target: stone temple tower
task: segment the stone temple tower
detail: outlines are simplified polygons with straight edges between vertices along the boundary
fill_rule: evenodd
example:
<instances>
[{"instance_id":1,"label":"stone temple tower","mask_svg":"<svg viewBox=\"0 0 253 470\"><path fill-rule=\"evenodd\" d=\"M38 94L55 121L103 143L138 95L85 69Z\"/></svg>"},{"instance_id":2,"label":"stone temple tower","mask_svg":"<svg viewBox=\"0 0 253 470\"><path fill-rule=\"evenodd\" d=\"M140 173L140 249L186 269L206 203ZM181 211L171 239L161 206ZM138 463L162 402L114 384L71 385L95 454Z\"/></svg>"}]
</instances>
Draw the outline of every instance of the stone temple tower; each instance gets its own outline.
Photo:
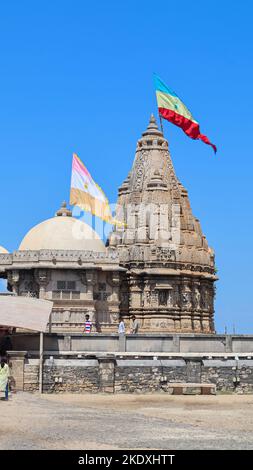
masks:
<instances>
[{"instance_id":1,"label":"stone temple tower","mask_svg":"<svg viewBox=\"0 0 253 470\"><path fill-rule=\"evenodd\" d=\"M116 228L110 237L109 244L118 251L121 266L125 268L125 273L122 277L120 290L121 294L120 313L125 319L134 314L140 322L142 332L193 332L214 333L213 307L214 295L214 282L217 278L215 274L214 253L208 245L205 237L202 233L199 221L192 213L187 191L177 179L170 156L167 141L158 127L155 119L152 114L148 127L138 142L133 166L128 176L119 189L117 208L117 218L125 223L122 228Z\"/></svg>"}]
</instances>

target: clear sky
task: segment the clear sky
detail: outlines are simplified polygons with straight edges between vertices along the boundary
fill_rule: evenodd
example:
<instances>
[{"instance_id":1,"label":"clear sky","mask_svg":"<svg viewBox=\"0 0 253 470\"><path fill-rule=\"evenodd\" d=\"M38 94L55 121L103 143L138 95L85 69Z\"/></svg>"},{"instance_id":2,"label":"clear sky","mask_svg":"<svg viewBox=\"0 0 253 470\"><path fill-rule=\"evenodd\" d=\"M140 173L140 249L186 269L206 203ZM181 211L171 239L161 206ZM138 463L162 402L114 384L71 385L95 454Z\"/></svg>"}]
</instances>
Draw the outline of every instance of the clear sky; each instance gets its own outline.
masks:
<instances>
[{"instance_id":1,"label":"clear sky","mask_svg":"<svg viewBox=\"0 0 253 470\"><path fill-rule=\"evenodd\" d=\"M47 0L9 0L0 4L0 156L1 160L0 179L1 212L0 227L0 244L11 250L17 249L22 238L31 227L54 214L64 199L68 200L69 194L72 152L77 153L113 203L116 199L117 189L125 178L132 164L137 140L148 123L150 113L157 114L156 102L152 79L153 72L157 73L182 99L199 122L201 130L219 149L215 157L212 148L199 141L192 141L178 128L168 123L164 124L177 176L188 190L194 215L200 219L202 227L210 245L215 248L219 280L217 284L216 313L217 330L223 332L226 324L229 332L253 333L252 296L253 292L252 215L253 171L252 148L253 71L252 54L252 23L253 5L251 1L173 1L127 0L123 1Z\"/></svg>"}]
</instances>

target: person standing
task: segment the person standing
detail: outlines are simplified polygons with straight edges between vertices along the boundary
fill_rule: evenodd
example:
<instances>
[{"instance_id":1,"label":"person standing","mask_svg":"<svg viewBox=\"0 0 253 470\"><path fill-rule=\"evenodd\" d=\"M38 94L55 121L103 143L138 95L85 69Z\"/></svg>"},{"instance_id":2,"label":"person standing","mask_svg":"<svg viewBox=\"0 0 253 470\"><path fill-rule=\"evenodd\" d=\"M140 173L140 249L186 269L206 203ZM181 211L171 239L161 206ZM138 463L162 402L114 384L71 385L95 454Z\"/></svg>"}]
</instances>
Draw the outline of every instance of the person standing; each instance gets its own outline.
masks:
<instances>
[{"instance_id":1,"label":"person standing","mask_svg":"<svg viewBox=\"0 0 253 470\"><path fill-rule=\"evenodd\" d=\"M119 320L119 322L118 331L119 335L124 335L125 333L125 326L124 321L121 317Z\"/></svg>"},{"instance_id":2,"label":"person standing","mask_svg":"<svg viewBox=\"0 0 253 470\"><path fill-rule=\"evenodd\" d=\"M5 399L7 402L8 398L8 393L9 371L9 367L5 359L1 359L0 370L0 392L4 392L5 394Z\"/></svg>"},{"instance_id":3,"label":"person standing","mask_svg":"<svg viewBox=\"0 0 253 470\"><path fill-rule=\"evenodd\" d=\"M92 329L92 321L91 323L90 318L88 314L85 317L86 321L85 322L85 326L84 331L86 334L90 334Z\"/></svg>"},{"instance_id":4,"label":"person standing","mask_svg":"<svg viewBox=\"0 0 253 470\"><path fill-rule=\"evenodd\" d=\"M138 333L139 325L137 320L134 314L131 318L132 319L131 326L130 330L132 334L134 334Z\"/></svg>"}]
</instances>

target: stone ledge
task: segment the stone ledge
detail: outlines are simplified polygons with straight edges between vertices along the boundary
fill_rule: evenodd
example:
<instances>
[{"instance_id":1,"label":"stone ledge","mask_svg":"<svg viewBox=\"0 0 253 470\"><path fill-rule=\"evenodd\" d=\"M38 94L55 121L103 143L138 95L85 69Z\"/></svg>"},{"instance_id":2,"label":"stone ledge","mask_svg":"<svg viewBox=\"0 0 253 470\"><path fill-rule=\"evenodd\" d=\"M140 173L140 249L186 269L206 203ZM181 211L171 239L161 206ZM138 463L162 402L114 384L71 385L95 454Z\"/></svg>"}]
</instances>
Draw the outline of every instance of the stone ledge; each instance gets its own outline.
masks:
<instances>
[{"instance_id":1,"label":"stone ledge","mask_svg":"<svg viewBox=\"0 0 253 470\"><path fill-rule=\"evenodd\" d=\"M236 352L229 353L215 352L157 352L143 352L139 351L133 352L123 352L119 351L111 352L102 351L76 350L69 351L57 350L44 350L44 356L80 356L84 359L90 357L94 358L98 356L101 357L105 357L112 356L122 358L127 358L142 359L154 357L158 359L162 358L167 360L174 359L178 359L178 360L186 358L195 359L203 359L208 360L214 358L223 360L232 359L236 360L241 358L251 360L253 357L253 352L246 352L242 353ZM38 356L38 350L29 350L29 356ZM17 351L17 356L19 353Z\"/></svg>"}]
</instances>

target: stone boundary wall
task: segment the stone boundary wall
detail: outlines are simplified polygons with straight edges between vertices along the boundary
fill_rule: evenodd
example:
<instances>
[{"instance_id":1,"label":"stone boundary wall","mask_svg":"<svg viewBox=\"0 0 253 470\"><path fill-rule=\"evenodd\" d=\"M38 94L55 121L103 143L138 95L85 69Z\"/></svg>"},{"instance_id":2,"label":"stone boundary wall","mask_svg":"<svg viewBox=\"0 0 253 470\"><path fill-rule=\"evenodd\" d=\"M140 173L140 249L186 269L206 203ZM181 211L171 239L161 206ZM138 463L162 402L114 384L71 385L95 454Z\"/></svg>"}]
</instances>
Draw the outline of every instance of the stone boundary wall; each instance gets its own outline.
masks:
<instances>
[{"instance_id":1,"label":"stone boundary wall","mask_svg":"<svg viewBox=\"0 0 253 470\"><path fill-rule=\"evenodd\" d=\"M57 360L52 363L49 359L45 361L43 371L43 391L48 393L57 392L75 392L80 393L85 392L94 393L99 391L98 360L73 360ZM37 359L29 359L25 361L24 368L24 391L39 391L39 364Z\"/></svg>"},{"instance_id":2,"label":"stone boundary wall","mask_svg":"<svg viewBox=\"0 0 253 470\"><path fill-rule=\"evenodd\" d=\"M218 393L253 393L253 360L248 358L234 359L221 357L208 359L204 356L195 358L189 357L182 357L172 358L160 357L154 358L150 357L134 358L110 356L103 355L91 359L74 357L69 359L51 357L44 360L43 377L43 393L61 393L65 392L78 393L96 393L100 392L115 393L127 393L170 392L172 383L178 383L215 384ZM35 358L23 357L23 386L23 390L31 392L39 391L39 360ZM11 359L12 365L12 373L15 373L15 359L18 357L13 355ZM19 356L18 360L20 365L21 360ZM20 370L18 376L20 381Z\"/></svg>"},{"instance_id":3,"label":"stone boundary wall","mask_svg":"<svg viewBox=\"0 0 253 470\"><path fill-rule=\"evenodd\" d=\"M100 334L94 333L89 335L73 334L44 334L44 349L48 352L62 352L66 351L83 352L103 352L112 353L116 352L141 353L151 352L158 353L162 352L167 353L171 352L176 353L241 353L253 353L253 335L227 335L197 334L141 334L120 336L117 334ZM17 351L25 350L28 351L39 351L39 335L34 333L19 333L12 336L13 349Z\"/></svg>"}]
</instances>

